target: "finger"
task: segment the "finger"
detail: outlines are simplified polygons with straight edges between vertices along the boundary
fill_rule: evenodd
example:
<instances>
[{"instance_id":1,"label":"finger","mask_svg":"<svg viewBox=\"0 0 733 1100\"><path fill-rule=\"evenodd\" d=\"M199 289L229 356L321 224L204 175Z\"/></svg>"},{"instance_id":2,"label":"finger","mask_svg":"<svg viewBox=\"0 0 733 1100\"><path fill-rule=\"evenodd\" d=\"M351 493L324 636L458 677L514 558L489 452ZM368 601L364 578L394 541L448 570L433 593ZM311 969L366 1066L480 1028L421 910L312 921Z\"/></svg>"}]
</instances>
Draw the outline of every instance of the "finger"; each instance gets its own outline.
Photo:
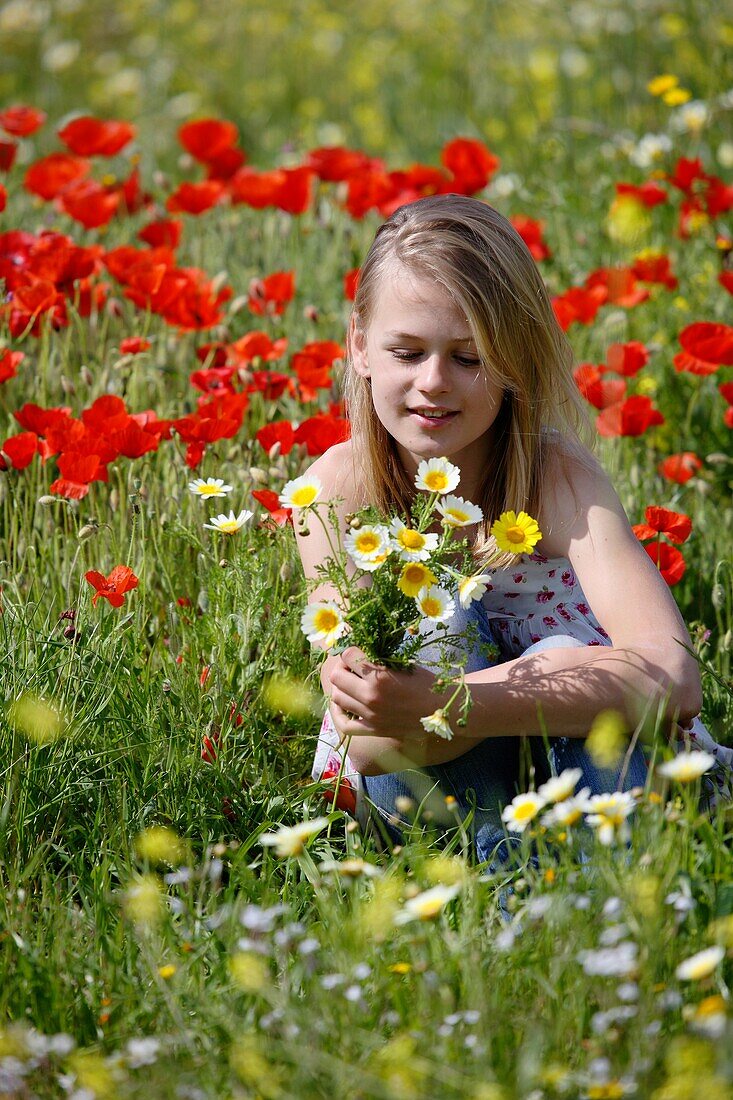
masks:
<instances>
[{"instance_id":1,"label":"finger","mask_svg":"<svg viewBox=\"0 0 733 1100\"><path fill-rule=\"evenodd\" d=\"M339 707L342 713L352 720L359 720L365 716L365 712L359 700L355 698L348 692L340 689L334 685L331 694L331 701Z\"/></svg>"},{"instance_id":2,"label":"finger","mask_svg":"<svg viewBox=\"0 0 733 1100\"><path fill-rule=\"evenodd\" d=\"M359 648L355 646L351 646L345 650L341 655L342 662L348 669L356 675L362 677L368 673L373 668L366 654Z\"/></svg>"},{"instance_id":3,"label":"finger","mask_svg":"<svg viewBox=\"0 0 733 1100\"><path fill-rule=\"evenodd\" d=\"M329 708L334 724L341 739L341 745L349 737L365 733L361 718L346 710L332 700Z\"/></svg>"}]
</instances>

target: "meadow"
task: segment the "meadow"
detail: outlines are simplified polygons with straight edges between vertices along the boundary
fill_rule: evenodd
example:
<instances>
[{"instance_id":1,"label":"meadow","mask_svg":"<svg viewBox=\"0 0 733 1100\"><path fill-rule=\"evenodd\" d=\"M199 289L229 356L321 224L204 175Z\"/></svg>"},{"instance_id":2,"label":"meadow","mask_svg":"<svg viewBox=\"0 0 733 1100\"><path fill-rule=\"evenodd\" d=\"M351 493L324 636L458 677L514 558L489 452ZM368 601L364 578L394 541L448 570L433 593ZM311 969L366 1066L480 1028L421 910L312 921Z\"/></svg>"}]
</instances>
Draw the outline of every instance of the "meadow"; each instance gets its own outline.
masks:
<instances>
[{"instance_id":1,"label":"meadow","mask_svg":"<svg viewBox=\"0 0 733 1100\"><path fill-rule=\"evenodd\" d=\"M0 39L14 41L0 63L0 938L0 1097L326 1097L504 1100L733 1097L730 985L733 953L733 816L729 799L705 806L706 778L665 778L656 768L671 754L649 721L640 731L654 767L626 817L559 829L534 819L522 835L519 865L498 872L475 863L464 826L441 848L417 805L405 843L389 851L351 818L345 794L309 778L323 707L315 658L299 626L306 595L288 511L278 499L286 483L349 430L340 390L344 335L358 266L381 219L399 204L442 189L478 195L511 217L536 257L579 361L577 376L602 460L688 623L705 690L703 718L719 743L733 745L731 507L733 404L733 25L711 5L574 5L572 29L550 4L481 8L466 0L428 25L416 5L283 5L224 4L214 42L205 5L143 4L26 3L0 5ZM292 24L295 8L313 27L306 63ZM235 31L255 46L241 77ZM599 752L614 752L611 721L597 727ZM400 96L400 80L420 55L414 86ZM207 499L196 479L231 487ZM212 518L253 514L218 531Z\"/></svg>"}]
</instances>

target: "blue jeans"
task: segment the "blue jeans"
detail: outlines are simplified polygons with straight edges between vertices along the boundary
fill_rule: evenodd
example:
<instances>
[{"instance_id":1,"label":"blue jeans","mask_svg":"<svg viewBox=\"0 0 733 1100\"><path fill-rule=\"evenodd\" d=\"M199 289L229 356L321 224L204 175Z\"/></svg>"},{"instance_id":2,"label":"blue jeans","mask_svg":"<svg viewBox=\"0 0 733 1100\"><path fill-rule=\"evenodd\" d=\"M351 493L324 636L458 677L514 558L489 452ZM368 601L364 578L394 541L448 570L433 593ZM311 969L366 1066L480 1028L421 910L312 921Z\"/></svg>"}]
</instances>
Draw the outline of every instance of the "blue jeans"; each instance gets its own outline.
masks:
<instances>
[{"instance_id":1,"label":"blue jeans","mask_svg":"<svg viewBox=\"0 0 733 1100\"><path fill-rule=\"evenodd\" d=\"M520 790L527 790L529 776L521 772L534 768L535 786L568 768L580 768L582 772L578 787L589 787L591 795L644 786L647 775L647 766L641 747L636 745L622 777L622 767L606 770L597 767L587 752L583 738L556 737L549 740L549 757L542 737L522 738L514 736L487 738L459 757L444 764L363 778L365 792L389 837L395 842L402 840L399 826L409 824L398 808L400 796L408 798L444 831L457 823L455 818L468 819L468 828L479 861L494 864L506 862L519 842L517 837L507 836L501 817L502 810ZM543 640L526 650L526 655L552 648L575 648L583 645L572 637L558 635ZM454 812L447 812L445 800L449 795L456 799Z\"/></svg>"}]
</instances>

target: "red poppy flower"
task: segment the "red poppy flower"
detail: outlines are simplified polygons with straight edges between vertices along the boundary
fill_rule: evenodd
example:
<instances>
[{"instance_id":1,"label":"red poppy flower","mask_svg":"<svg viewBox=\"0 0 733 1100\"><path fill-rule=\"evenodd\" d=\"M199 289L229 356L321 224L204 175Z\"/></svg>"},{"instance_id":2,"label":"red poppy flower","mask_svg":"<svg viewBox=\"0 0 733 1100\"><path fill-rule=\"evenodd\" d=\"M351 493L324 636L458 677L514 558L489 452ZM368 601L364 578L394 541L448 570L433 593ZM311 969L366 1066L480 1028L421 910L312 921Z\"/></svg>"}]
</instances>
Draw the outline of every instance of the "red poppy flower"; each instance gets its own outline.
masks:
<instances>
[{"instance_id":1,"label":"red poppy flower","mask_svg":"<svg viewBox=\"0 0 733 1100\"><path fill-rule=\"evenodd\" d=\"M294 429L288 420L270 422L256 432L256 439L267 453L276 443L280 445L280 454L285 455L289 454L292 449L295 439Z\"/></svg>"},{"instance_id":2,"label":"red poppy flower","mask_svg":"<svg viewBox=\"0 0 733 1100\"><path fill-rule=\"evenodd\" d=\"M248 388L248 392L260 392L267 401L277 401L285 392L295 395L295 383L289 375L274 371L252 371L252 380Z\"/></svg>"},{"instance_id":3,"label":"red poppy flower","mask_svg":"<svg viewBox=\"0 0 733 1100\"><path fill-rule=\"evenodd\" d=\"M121 194L118 190L110 190L95 181L89 180L79 180L69 185L58 198L58 203L62 210L87 229L97 228L109 224L120 206Z\"/></svg>"},{"instance_id":4,"label":"red poppy flower","mask_svg":"<svg viewBox=\"0 0 733 1100\"><path fill-rule=\"evenodd\" d=\"M140 336L133 336L121 339L119 347L122 354L127 354L136 355L148 350L152 346L150 341Z\"/></svg>"},{"instance_id":5,"label":"red poppy flower","mask_svg":"<svg viewBox=\"0 0 733 1100\"><path fill-rule=\"evenodd\" d=\"M382 170L371 168L368 172L352 176L348 179L345 206L352 218L360 220L370 209L382 207L394 198L394 186L392 181L386 173Z\"/></svg>"},{"instance_id":6,"label":"red poppy flower","mask_svg":"<svg viewBox=\"0 0 733 1100\"><path fill-rule=\"evenodd\" d=\"M309 152L306 159L306 165L314 171L322 180L332 182L340 182L370 170L374 162L363 152L339 146L321 147Z\"/></svg>"},{"instance_id":7,"label":"red poppy flower","mask_svg":"<svg viewBox=\"0 0 733 1100\"><path fill-rule=\"evenodd\" d=\"M644 549L651 559L657 566L662 576L670 587L676 585L682 578L686 570L686 562L680 550L666 543L651 542L644 545Z\"/></svg>"},{"instance_id":8,"label":"red poppy flower","mask_svg":"<svg viewBox=\"0 0 733 1100\"><path fill-rule=\"evenodd\" d=\"M228 358L235 362L237 366L244 367L251 365L257 359L264 361L273 361L282 357L287 349L288 342L287 338L280 338L274 341L265 333L260 331L252 331L232 343L228 349Z\"/></svg>"},{"instance_id":9,"label":"red poppy flower","mask_svg":"<svg viewBox=\"0 0 733 1100\"><path fill-rule=\"evenodd\" d=\"M457 138L444 145L441 154L441 162L455 178L451 182L451 187L457 189L461 194L471 195L483 189L499 167L500 161L482 142L473 139Z\"/></svg>"},{"instance_id":10,"label":"red poppy flower","mask_svg":"<svg viewBox=\"0 0 733 1100\"><path fill-rule=\"evenodd\" d=\"M610 370L625 377L634 377L649 360L649 352L645 345L638 341L630 341L625 343L617 343L609 346L606 353L606 363Z\"/></svg>"},{"instance_id":11,"label":"red poppy flower","mask_svg":"<svg viewBox=\"0 0 733 1100\"><path fill-rule=\"evenodd\" d=\"M718 388L720 393L729 406L724 413L724 423L726 427L733 428L733 382L719 384Z\"/></svg>"},{"instance_id":12,"label":"red poppy flower","mask_svg":"<svg viewBox=\"0 0 733 1100\"><path fill-rule=\"evenodd\" d=\"M347 440L350 436L350 428L349 423L346 419L326 413L316 415L305 420L295 431L295 442L305 444L309 456L320 455L336 444Z\"/></svg>"},{"instance_id":13,"label":"red poppy flower","mask_svg":"<svg viewBox=\"0 0 733 1100\"><path fill-rule=\"evenodd\" d=\"M7 133L17 137L28 137L38 130L46 120L46 114L42 111L31 106L19 104L6 108L0 112L0 127Z\"/></svg>"},{"instance_id":14,"label":"red poppy flower","mask_svg":"<svg viewBox=\"0 0 733 1100\"><path fill-rule=\"evenodd\" d=\"M246 163L246 157L243 151L237 148L226 148L205 162L206 166L207 178L219 180L225 182L231 180L237 172Z\"/></svg>"},{"instance_id":15,"label":"red poppy flower","mask_svg":"<svg viewBox=\"0 0 733 1100\"><path fill-rule=\"evenodd\" d=\"M0 384L6 382L17 374L17 368L26 356L21 352L14 352L6 350L0 353Z\"/></svg>"},{"instance_id":16,"label":"red poppy flower","mask_svg":"<svg viewBox=\"0 0 733 1100\"><path fill-rule=\"evenodd\" d=\"M692 452L683 452L668 456L658 467L659 473L668 480L680 484L684 484L692 478L702 466L702 460Z\"/></svg>"},{"instance_id":17,"label":"red poppy flower","mask_svg":"<svg viewBox=\"0 0 733 1100\"><path fill-rule=\"evenodd\" d=\"M178 140L185 150L196 160L204 163L208 163L237 143L238 139L238 131L236 125L229 121L210 118L206 118L185 123L178 129Z\"/></svg>"},{"instance_id":18,"label":"red poppy flower","mask_svg":"<svg viewBox=\"0 0 733 1100\"><path fill-rule=\"evenodd\" d=\"M637 285L637 281L631 269L626 267L599 268L589 274L585 281L585 287L590 288L604 288L607 292L606 302L626 308L631 308L641 303L649 298L650 290Z\"/></svg>"},{"instance_id":19,"label":"red poppy flower","mask_svg":"<svg viewBox=\"0 0 733 1100\"><path fill-rule=\"evenodd\" d=\"M236 368L230 364L218 367L214 366L204 369L191 372L189 379L190 384L203 393L210 393L223 390L234 393L232 379Z\"/></svg>"},{"instance_id":20,"label":"red poppy flower","mask_svg":"<svg viewBox=\"0 0 733 1100\"><path fill-rule=\"evenodd\" d=\"M278 526L283 526L292 521L292 509L284 508L280 505L278 494L272 490L266 489L262 490L253 490L252 495L270 514L272 521Z\"/></svg>"},{"instance_id":21,"label":"red poppy flower","mask_svg":"<svg viewBox=\"0 0 733 1100\"><path fill-rule=\"evenodd\" d=\"M698 158L695 159L679 158L672 174L668 178L673 185L687 194L691 194L694 183L699 180L704 180L707 178L702 165L702 161Z\"/></svg>"},{"instance_id":22,"label":"red poppy flower","mask_svg":"<svg viewBox=\"0 0 733 1100\"><path fill-rule=\"evenodd\" d=\"M723 271L718 276L718 282L731 294L733 294L733 270L729 271Z\"/></svg>"},{"instance_id":23,"label":"red poppy flower","mask_svg":"<svg viewBox=\"0 0 733 1100\"><path fill-rule=\"evenodd\" d=\"M107 599L112 607L117 608L123 606L125 594L138 586L139 580L130 567L118 564L107 577L96 571L89 571L85 574L85 578L96 591L91 600L95 606L100 598Z\"/></svg>"},{"instance_id":24,"label":"red poppy flower","mask_svg":"<svg viewBox=\"0 0 733 1100\"><path fill-rule=\"evenodd\" d=\"M623 400L626 395L626 382L622 379L610 379L604 376L603 369L590 364L581 364L574 372L574 377L579 390L582 395L591 405L600 410Z\"/></svg>"},{"instance_id":25,"label":"red poppy flower","mask_svg":"<svg viewBox=\"0 0 733 1100\"><path fill-rule=\"evenodd\" d=\"M353 268L346 273L343 278L343 287L344 297L348 300L353 301L356 295L360 272L360 268Z\"/></svg>"},{"instance_id":26,"label":"red poppy flower","mask_svg":"<svg viewBox=\"0 0 733 1100\"><path fill-rule=\"evenodd\" d=\"M221 181L212 179L196 183L184 182L171 194L166 202L166 209L172 213L184 212L194 215L198 215L210 209L221 201L224 193L224 187Z\"/></svg>"},{"instance_id":27,"label":"red poppy flower","mask_svg":"<svg viewBox=\"0 0 733 1100\"><path fill-rule=\"evenodd\" d=\"M95 156L111 157L120 152L136 135L136 127L126 122L98 119L91 116L82 116L71 121L57 133L60 139L75 155L86 157Z\"/></svg>"},{"instance_id":28,"label":"red poppy flower","mask_svg":"<svg viewBox=\"0 0 733 1100\"><path fill-rule=\"evenodd\" d=\"M18 149L17 143L13 142L6 142L0 141L0 171L7 172L12 168L16 158Z\"/></svg>"},{"instance_id":29,"label":"red poppy flower","mask_svg":"<svg viewBox=\"0 0 733 1100\"><path fill-rule=\"evenodd\" d=\"M670 290L678 288L678 280L672 271L669 256L662 253L648 253L636 258L631 267L632 272L635 278L642 282L664 285Z\"/></svg>"},{"instance_id":30,"label":"red poppy flower","mask_svg":"<svg viewBox=\"0 0 733 1100\"><path fill-rule=\"evenodd\" d=\"M0 183L0 212L2 212L6 209L7 201L7 192L4 186Z\"/></svg>"},{"instance_id":31,"label":"red poppy flower","mask_svg":"<svg viewBox=\"0 0 733 1100\"><path fill-rule=\"evenodd\" d=\"M543 238L545 223L524 215L512 215L509 220L524 241L535 261L539 262L551 257L551 252Z\"/></svg>"},{"instance_id":32,"label":"red poppy flower","mask_svg":"<svg viewBox=\"0 0 733 1100\"><path fill-rule=\"evenodd\" d=\"M589 289L581 287L573 287L562 294L552 299L552 304L555 315L561 328L566 331L572 323L590 324L595 318L599 310L608 297L606 288L602 286L595 286Z\"/></svg>"},{"instance_id":33,"label":"red poppy flower","mask_svg":"<svg viewBox=\"0 0 733 1100\"><path fill-rule=\"evenodd\" d=\"M708 375L714 373L720 365L733 365L733 327L715 322L698 322L686 327L679 335L679 341L684 351L674 356L674 367L679 372L685 371L699 375Z\"/></svg>"},{"instance_id":34,"label":"red poppy flower","mask_svg":"<svg viewBox=\"0 0 733 1100\"><path fill-rule=\"evenodd\" d=\"M327 784L326 789L322 791L322 797L326 802L331 803L335 802L335 808L355 816L356 812L356 792L352 782L346 777L342 776L339 783L338 772L331 770L325 770L321 778L322 782Z\"/></svg>"},{"instance_id":35,"label":"red poppy flower","mask_svg":"<svg viewBox=\"0 0 733 1100\"><path fill-rule=\"evenodd\" d=\"M646 523L635 525L633 529L637 539L644 540L663 535L675 544L680 545L686 541L692 530L692 521L687 515L658 506L648 506L645 513Z\"/></svg>"},{"instance_id":36,"label":"red poppy flower","mask_svg":"<svg viewBox=\"0 0 733 1100\"><path fill-rule=\"evenodd\" d=\"M179 219L157 219L140 230L137 235L140 240L154 248L162 246L172 251L176 249L180 242L183 224Z\"/></svg>"},{"instance_id":37,"label":"red poppy flower","mask_svg":"<svg viewBox=\"0 0 733 1100\"><path fill-rule=\"evenodd\" d=\"M89 161L70 154L58 152L49 155L33 163L26 172L23 184L26 190L48 201L52 200L73 182L81 180L89 173L90 167Z\"/></svg>"},{"instance_id":38,"label":"red poppy flower","mask_svg":"<svg viewBox=\"0 0 733 1100\"><path fill-rule=\"evenodd\" d=\"M14 468L19 470L24 469L32 462L33 458L38 451L39 438L33 431L27 431L7 438L0 449L7 457Z\"/></svg>"},{"instance_id":39,"label":"red poppy flower","mask_svg":"<svg viewBox=\"0 0 733 1100\"><path fill-rule=\"evenodd\" d=\"M653 181L648 181L641 185L637 185L620 182L615 184L616 195L632 197L645 206L650 208L667 201L668 197L667 192L657 183Z\"/></svg>"},{"instance_id":40,"label":"red poppy flower","mask_svg":"<svg viewBox=\"0 0 733 1100\"><path fill-rule=\"evenodd\" d=\"M293 271L282 271L273 273L261 279L252 280L249 290L248 305L252 312L259 315L280 316L284 311L287 304L292 300L295 290L295 276Z\"/></svg>"},{"instance_id":41,"label":"red poppy flower","mask_svg":"<svg viewBox=\"0 0 733 1100\"><path fill-rule=\"evenodd\" d=\"M664 423L664 418L660 411L654 407L649 396L635 395L603 410L596 419L596 426L599 434L605 437L620 436L639 436L646 432L650 427Z\"/></svg>"}]
</instances>

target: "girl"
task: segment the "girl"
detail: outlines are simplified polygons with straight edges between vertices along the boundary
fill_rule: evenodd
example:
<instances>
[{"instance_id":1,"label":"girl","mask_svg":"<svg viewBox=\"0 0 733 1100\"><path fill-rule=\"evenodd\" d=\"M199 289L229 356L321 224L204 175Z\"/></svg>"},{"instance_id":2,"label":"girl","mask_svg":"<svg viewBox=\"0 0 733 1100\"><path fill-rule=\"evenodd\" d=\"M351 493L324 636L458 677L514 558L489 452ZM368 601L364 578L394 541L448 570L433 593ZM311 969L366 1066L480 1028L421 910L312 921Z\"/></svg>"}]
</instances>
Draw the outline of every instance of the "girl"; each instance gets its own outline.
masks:
<instances>
[{"instance_id":1,"label":"girl","mask_svg":"<svg viewBox=\"0 0 733 1100\"><path fill-rule=\"evenodd\" d=\"M440 195L399 208L380 228L362 267L348 334L345 392L352 429L352 440L329 449L309 470L322 481L325 499L339 498L338 515L345 528L348 514L371 502L386 512L408 513L419 461L444 455L461 470L460 494L481 506L486 520L470 533L478 569L492 547L489 526L503 510L525 510L538 519L543 536L540 551L495 574L483 601L466 614L476 622L481 638L498 643L502 661L488 667L478 652L469 654L467 677L473 700L467 725L449 742L425 732L419 718L442 705L429 668L393 672L371 663L356 646L326 660L320 676L330 704L321 735L326 746L350 738L348 765L360 775L369 801L395 826L405 795L419 802L432 791L440 794L433 808L452 795L461 814L472 808L471 826L479 859L488 859L505 837L500 810L516 794L522 737L548 732L555 770L577 765L592 793L643 785L647 767L638 748L618 773L596 771L582 744L597 713L610 708L623 714L630 730L645 718L662 719L667 729L690 727L701 706L700 680L685 626L665 583L634 535L608 478L582 443L583 409L572 375L572 351L555 318L544 283L524 243L508 221L485 203L457 195ZM320 524L310 523L310 534L298 533L298 545L307 578L330 551ZM310 595L313 601L334 596L323 584Z\"/></svg>"}]
</instances>

